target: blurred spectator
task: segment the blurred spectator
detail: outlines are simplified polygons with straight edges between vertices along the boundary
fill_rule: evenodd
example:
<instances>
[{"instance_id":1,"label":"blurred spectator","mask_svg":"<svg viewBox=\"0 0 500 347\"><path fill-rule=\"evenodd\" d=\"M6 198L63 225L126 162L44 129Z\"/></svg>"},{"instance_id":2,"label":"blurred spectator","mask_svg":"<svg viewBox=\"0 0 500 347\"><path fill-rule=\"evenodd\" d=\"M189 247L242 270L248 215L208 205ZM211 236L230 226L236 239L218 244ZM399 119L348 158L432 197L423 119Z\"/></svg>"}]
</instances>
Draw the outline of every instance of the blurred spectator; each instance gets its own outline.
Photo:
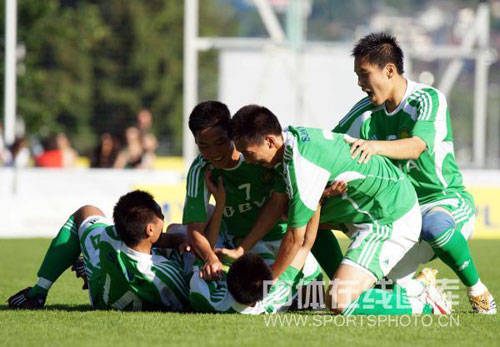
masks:
<instances>
[{"instance_id":1,"label":"blurred spectator","mask_svg":"<svg viewBox=\"0 0 500 347\"><path fill-rule=\"evenodd\" d=\"M58 133L56 136L57 147L62 153L62 167L75 167L78 156L77 152L71 147L71 143L65 133Z\"/></svg>"},{"instance_id":2,"label":"blurred spectator","mask_svg":"<svg viewBox=\"0 0 500 347\"><path fill-rule=\"evenodd\" d=\"M58 134L50 136L42 142L44 150L41 154L35 157L35 164L39 167L51 168L74 167L78 156L76 152L72 147L67 137L64 133L58 133Z\"/></svg>"},{"instance_id":3,"label":"blurred spectator","mask_svg":"<svg viewBox=\"0 0 500 347\"><path fill-rule=\"evenodd\" d=\"M158 145L157 140L155 136L152 132L153 118L152 113L147 109L140 109L136 116L136 125L140 132L141 140L144 152L143 159L142 167L147 168L152 168L154 160L156 157L155 153L157 149Z\"/></svg>"},{"instance_id":4,"label":"blurred spectator","mask_svg":"<svg viewBox=\"0 0 500 347\"><path fill-rule=\"evenodd\" d=\"M153 164L156 157L155 153L158 146L158 144L156 138L153 134L149 133L143 135L142 142L144 152L142 162L142 167L145 168L153 168Z\"/></svg>"},{"instance_id":5,"label":"blurred spectator","mask_svg":"<svg viewBox=\"0 0 500 347\"><path fill-rule=\"evenodd\" d=\"M6 162L6 166L20 168L25 168L29 166L30 162L30 152L27 139L25 137L21 137L15 139L14 143L12 144L10 153L11 153L9 160Z\"/></svg>"},{"instance_id":6,"label":"blurred spectator","mask_svg":"<svg viewBox=\"0 0 500 347\"><path fill-rule=\"evenodd\" d=\"M116 142L114 137L109 133L103 133L100 138L100 142L98 146L94 150L91 156L91 168L112 168L116 160L118 152L118 146Z\"/></svg>"},{"instance_id":7,"label":"blurred spectator","mask_svg":"<svg viewBox=\"0 0 500 347\"><path fill-rule=\"evenodd\" d=\"M125 147L119 152L114 165L115 168L142 168L142 162L144 151L142 143L139 129L135 127L128 127L125 132Z\"/></svg>"},{"instance_id":8,"label":"blurred spectator","mask_svg":"<svg viewBox=\"0 0 500 347\"><path fill-rule=\"evenodd\" d=\"M147 109L140 109L136 116L136 125L142 135L144 135L150 132L152 128L152 116L151 112Z\"/></svg>"},{"instance_id":9,"label":"blurred spectator","mask_svg":"<svg viewBox=\"0 0 500 347\"><path fill-rule=\"evenodd\" d=\"M56 136L50 136L42 141L43 152L39 155L35 157L35 164L37 167L54 168L59 168L63 166L62 152L58 149L57 145Z\"/></svg>"}]
</instances>

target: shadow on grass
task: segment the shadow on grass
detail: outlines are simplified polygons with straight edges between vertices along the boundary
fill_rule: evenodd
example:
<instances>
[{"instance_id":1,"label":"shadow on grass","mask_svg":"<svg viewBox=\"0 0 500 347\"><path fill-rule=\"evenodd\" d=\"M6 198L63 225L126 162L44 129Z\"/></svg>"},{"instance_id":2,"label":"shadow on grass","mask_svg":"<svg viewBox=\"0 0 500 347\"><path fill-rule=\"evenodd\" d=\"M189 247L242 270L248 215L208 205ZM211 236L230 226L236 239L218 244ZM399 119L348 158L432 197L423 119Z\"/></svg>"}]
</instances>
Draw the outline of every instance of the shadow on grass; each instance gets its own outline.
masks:
<instances>
[{"instance_id":1,"label":"shadow on grass","mask_svg":"<svg viewBox=\"0 0 500 347\"><path fill-rule=\"evenodd\" d=\"M38 309L35 311L59 311L74 312L72 311L80 312L95 311L95 310L92 306L88 305L63 305L58 304L54 305L47 305L42 309ZM7 306L9 305L5 305L4 304L0 305L0 311L28 311L30 310L18 309L12 309Z\"/></svg>"}]
</instances>

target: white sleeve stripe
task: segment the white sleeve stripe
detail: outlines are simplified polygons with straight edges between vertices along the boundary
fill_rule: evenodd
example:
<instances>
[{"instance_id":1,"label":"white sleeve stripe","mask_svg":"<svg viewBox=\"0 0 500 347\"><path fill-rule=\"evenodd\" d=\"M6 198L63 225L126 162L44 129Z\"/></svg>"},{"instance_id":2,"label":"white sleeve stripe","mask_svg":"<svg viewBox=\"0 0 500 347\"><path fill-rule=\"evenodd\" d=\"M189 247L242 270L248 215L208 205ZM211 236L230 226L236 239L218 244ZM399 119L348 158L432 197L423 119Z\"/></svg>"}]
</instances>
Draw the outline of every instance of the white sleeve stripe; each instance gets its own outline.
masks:
<instances>
[{"instance_id":1,"label":"white sleeve stripe","mask_svg":"<svg viewBox=\"0 0 500 347\"><path fill-rule=\"evenodd\" d=\"M428 114L430 109L429 106L429 97L427 93L422 93L420 99L423 105L421 114L419 117L420 120L426 120L430 117L429 116Z\"/></svg>"},{"instance_id":2,"label":"white sleeve stripe","mask_svg":"<svg viewBox=\"0 0 500 347\"><path fill-rule=\"evenodd\" d=\"M183 282L182 278L177 274L175 270L171 269L168 265L164 264L155 264L156 265L155 267L159 270L171 280L174 284L182 293L186 292L187 288Z\"/></svg>"},{"instance_id":3,"label":"white sleeve stripe","mask_svg":"<svg viewBox=\"0 0 500 347\"><path fill-rule=\"evenodd\" d=\"M424 110L425 107L423 97L424 97L424 93L420 90L416 92L414 97L412 99L418 102L417 110L420 109L421 111L419 115L418 116L417 120L421 120L423 115L425 111Z\"/></svg>"},{"instance_id":4,"label":"white sleeve stripe","mask_svg":"<svg viewBox=\"0 0 500 347\"><path fill-rule=\"evenodd\" d=\"M418 120L429 120L432 114L433 106L433 104L432 97L428 91L419 90L409 97L410 102L414 100L420 103L419 104L418 106L422 111L418 117Z\"/></svg>"},{"instance_id":5,"label":"white sleeve stripe","mask_svg":"<svg viewBox=\"0 0 500 347\"><path fill-rule=\"evenodd\" d=\"M197 183L195 180L197 179L199 172L201 168L201 163L197 163L197 164L193 166L189 175L188 180L188 196L193 197L195 197L197 192Z\"/></svg>"},{"instance_id":6,"label":"white sleeve stripe","mask_svg":"<svg viewBox=\"0 0 500 347\"><path fill-rule=\"evenodd\" d=\"M348 113L339 123L342 126L354 115L361 109L366 106L369 105L370 102L368 98L365 98L356 104Z\"/></svg>"},{"instance_id":7,"label":"white sleeve stripe","mask_svg":"<svg viewBox=\"0 0 500 347\"><path fill-rule=\"evenodd\" d=\"M349 112L339 123L340 126L342 126L348 121L352 118L352 116L356 114L358 111L367 106L370 104L370 100L367 98L366 98L357 103Z\"/></svg>"},{"instance_id":8,"label":"white sleeve stripe","mask_svg":"<svg viewBox=\"0 0 500 347\"><path fill-rule=\"evenodd\" d=\"M193 197L197 196L199 185L199 178L202 166L201 164L199 168L197 168L196 174L194 180L195 180L194 191L192 192L193 196L192 194Z\"/></svg>"},{"instance_id":9,"label":"white sleeve stripe","mask_svg":"<svg viewBox=\"0 0 500 347\"><path fill-rule=\"evenodd\" d=\"M433 112L433 99L431 95L429 94L427 94L429 104L428 105L428 110L426 120L430 120Z\"/></svg>"},{"instance_id":10,"label":"white sleeve stripe","mask_svg":"<svg viewBox=\"0 0 500 347\"><path fill-rule=\"evenodd\" d=\"M288 193L288 197L289 199L293 199L294 193L292 184L290 176L290 173L289 164L286 164L284 167L285 179Z\"/></svg>"},{"instance_id":11,"label":"white sleeve stripe","mask_svg":"<svg viewBox=\"0 0 500 347\"><path fill-rule=\"evenodd\" d=\"M192 186L192 180L194 173L194 172L199 166L199 162L192 165L188 173L187 180L188 184L187 185L187 195L190 196L191 196Z\"/></svg>"},{"instance_id":12,"label":"white sleeve stripe","mask_svg":"<svg viewBox=\"0 0 500 347\"><path fill-rule=\"evenodd\" d=\"M161 264L162 266L159 264L155 264L157 269L161 271L164 275L166 275L183 295L185 296L185 293L188 293L189 291L188 287L185 284L181 276L174 270L170 268L165 264Z\"/></svg>"}]
</instances>

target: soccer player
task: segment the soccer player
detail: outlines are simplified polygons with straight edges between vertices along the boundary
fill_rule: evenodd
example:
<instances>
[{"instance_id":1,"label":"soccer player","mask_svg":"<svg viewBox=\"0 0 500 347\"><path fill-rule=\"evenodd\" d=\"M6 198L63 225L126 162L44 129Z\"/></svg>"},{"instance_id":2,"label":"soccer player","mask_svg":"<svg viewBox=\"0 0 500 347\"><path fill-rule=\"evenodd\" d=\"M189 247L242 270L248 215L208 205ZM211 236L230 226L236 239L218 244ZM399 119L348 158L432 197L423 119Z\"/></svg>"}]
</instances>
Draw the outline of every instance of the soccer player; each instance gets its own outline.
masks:
<instances>
[{"instance_id":1,"label":"soccer player","mask_svg":"<svg viewBox=\"0 0 500 347\"><path fill-rule=\"evenodd\" d=\"M369 34L360 40L353 49L354 69L358 77L358 84L367 96L355 105L333 131L350 135L352 159L358 157L359 163L366 163L376 154L387 157L405 173L416 189L423 219L421 237L425 242L408 255L408 261L402 261L401 265L408 263L402 274L411 277L419 265L430 261L435 254L452 269L466 287L474 313L496 314L496 305L492 295L481 281L469 250L467 240L473 232L475 219L475 208L473 197L465 189L454 155L451 123L446 98L440 91L432 87L409 80L403 76L403 53L395 38L384 33Z\"/></svg>"},{"instance_id":2,"label":"soccer player","mask_svg":"<svg viewBox=\"0 0 500 347\"><path fill-rule=\"evenodd\" d=\"M242 108L233 117L230 124L230 135L238 150L242 152L246 160L271 168L279 163L283 163L283 178L286 182L289 199L288 208L288 230L282 242L275 262L272 266L273 278L277 279L290 265L306 238L306 226L314 213L327 184L336 180L347 182L347 191L340 197L329 198L324 201L320 217L320 223L333 224L344 223L346 234L351 238L351 243L336 273L330 288L331 299L328 305L335 313L350 314L401 314L430 312L428 305L417 299L408 297L403 293L394 293L372 288L376 281L385 276L418 240L421 226L421 217L415 191L408 179L386 157L374 156L368 165L352 161L349 146L341 135L326 130L298 127L290 127L283 132L280 123L274 114L265 107L250 105ZM425 294L427 303L433 303L437 312L450 313L449 309L438 296L429 289Z\"/></svg>"},{"instance_id":3,"label":"soccer player","mask_svg":"<svg viewBox=\"0 0 500 347\"><path fill-rule=\"evenodd\" d=\"M321 268L310 252L317 232L319 217L319 209L308 225L307 239L297 253L292 263L269 289L265 285L272 282L272 272L268 264L269 260L274 261L274 254L270 253L260 255L248 253L237 259L229 268L225 267L222 280L212 281L207 281L199 276L199 267L195 265L190 284L190 298L191 306L195 311L251 314L272 313L279 313L287 311L292 305L295 300L300 299L299 290L306 290L306 286L310 285L308 295L309 303L320 305L323 297L323 286Z\"/></svg>"},{"instance_id":4,"label":"soccer player","mask_svg":"<svg viewBox=\"0 0 500 347\"><path fill-rule=\"evenodd\" d=\"M9 298L8 303L10 308L43 308L50 287L65 270L83 253L86 274L89 281L89 297L93 307L100 309L135 310L159 309L173 311L185 310L188 306L189 278L185 269L193 265L185 263L178 253L174 251L168 258L152 246L175 248L184 240L180 235L162 234L164 219L160 206L156 203L150 194L142 191L133 191L121 197L115 206L113 212L114 226L109 222L99 208L89 205L80 208L68 218L51 244L38 273L39 279L35 286L26 288Z\"/></svg>"},{"instance_id":5,"label":"soccer player","mask_svg":"<svg viewBox=\"0 0 500 347\"><path fill-rule=\"evenodd\" d=\"M210 167L212 180L218 183L221 176L224 188L227 193L227 198L224 205L219 207L222 211L224 244L218 254L234 260L249 251L264 254L271 250L271 254L276 254L281 240L286 230L286 223L279 220L285 212L288 200L282 180L277 177L276 170L245 162L244 158L228 137L228 129L230 118L230 112L225 104L215 101L207 101L201 103L194 108L189 118L189 126L201 154L193 162L188 172L185 204L183 212L183 224L187 225L189 241L193 249L204 262L200 274L207 279L215 279L222 275L223 265L215 253L214 248L217 235L209 241L207 237L207 211L209 192L205 184L205 172ZM338 242L330 231L321 235L323 242L335 245L340 250ZM330 276L338 265L326 255L328 260L327 264L320 262ZM325 255L319 254L324 259Z\"/></svg>"}]
</instances>

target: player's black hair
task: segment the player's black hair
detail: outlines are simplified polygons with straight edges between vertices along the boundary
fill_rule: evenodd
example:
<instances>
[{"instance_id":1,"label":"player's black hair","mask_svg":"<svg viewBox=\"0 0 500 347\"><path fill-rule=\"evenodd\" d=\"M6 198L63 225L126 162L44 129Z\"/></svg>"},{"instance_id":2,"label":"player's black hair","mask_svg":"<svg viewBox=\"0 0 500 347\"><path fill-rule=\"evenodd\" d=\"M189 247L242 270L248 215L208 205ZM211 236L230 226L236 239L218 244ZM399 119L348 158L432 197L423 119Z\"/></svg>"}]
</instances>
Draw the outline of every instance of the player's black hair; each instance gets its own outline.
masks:
<instances>
[{"instance_id":1,"label":"player's black hair","mask_svg":"<svg viewBox=\"0 0 500 347\"><path fill-rule=\"evenodd\" d=\"M272 271L261 256L248 253L241 257L233 263L229 270L227 277L227 282L228 290L236 301L242 304L249 305L253 304L260 300L262 300L264 296L264 291L265 281L272 281Z\"/></svg>"},{"instance_id":2,"label":"player's black hair","mask_svg":"<svg viewBox=\"0 0 500 347\"><path fill-rule=\"evenodd\" d=\"M395 37L383 32L369 34L357 42L352 51L352 56L359 61L364 61L369 63L378 65L381 68L385 67L388 63L393 63L396 67L399 74L403 74L404 70L403 61L404 57L403 52L398 43Z\"/></svg>"},{"instance_id":3,"label":"player's black hair","mask_svg":"<svg viewBox=\"0 0 500 347\"><path fill-rule=\"evenodd\" d=\"M278 119L270 110L265 107L256 105L247 105L238 110L231 120L229 127L229 135L232 140L243 140L247 142L256 143L261 143L266 135L280 135L282 131L282 128Z\"/></svg>"},{"instance_id":4,"label":"player's black hair","mask_svg":"<svg viewBox=\"0 0 500 347\"><path fill-rule=\"evenodd\" d=\"M155 216L161 219L165 219L160 207L149 193L144 191L136 190L123 195L114 206L113 216L115 227L118 234L121 238L129 247L137 245L142 239L146 238L145 229L148 223L153 223Z\"/></svg>"},{"instance_id":5,"label":"player's black hair","mask_svg":"<svg viewBox=\"0 0 500 347\"><path fill-rule=\"evenodd\" d=\"M230 112L227 106L221 102L215 101L204 101L195 106L189 117L188 125L194 136L198 132L213 127L220 126L227 130L231 116Z\"/></svg>"}]
</instances>

